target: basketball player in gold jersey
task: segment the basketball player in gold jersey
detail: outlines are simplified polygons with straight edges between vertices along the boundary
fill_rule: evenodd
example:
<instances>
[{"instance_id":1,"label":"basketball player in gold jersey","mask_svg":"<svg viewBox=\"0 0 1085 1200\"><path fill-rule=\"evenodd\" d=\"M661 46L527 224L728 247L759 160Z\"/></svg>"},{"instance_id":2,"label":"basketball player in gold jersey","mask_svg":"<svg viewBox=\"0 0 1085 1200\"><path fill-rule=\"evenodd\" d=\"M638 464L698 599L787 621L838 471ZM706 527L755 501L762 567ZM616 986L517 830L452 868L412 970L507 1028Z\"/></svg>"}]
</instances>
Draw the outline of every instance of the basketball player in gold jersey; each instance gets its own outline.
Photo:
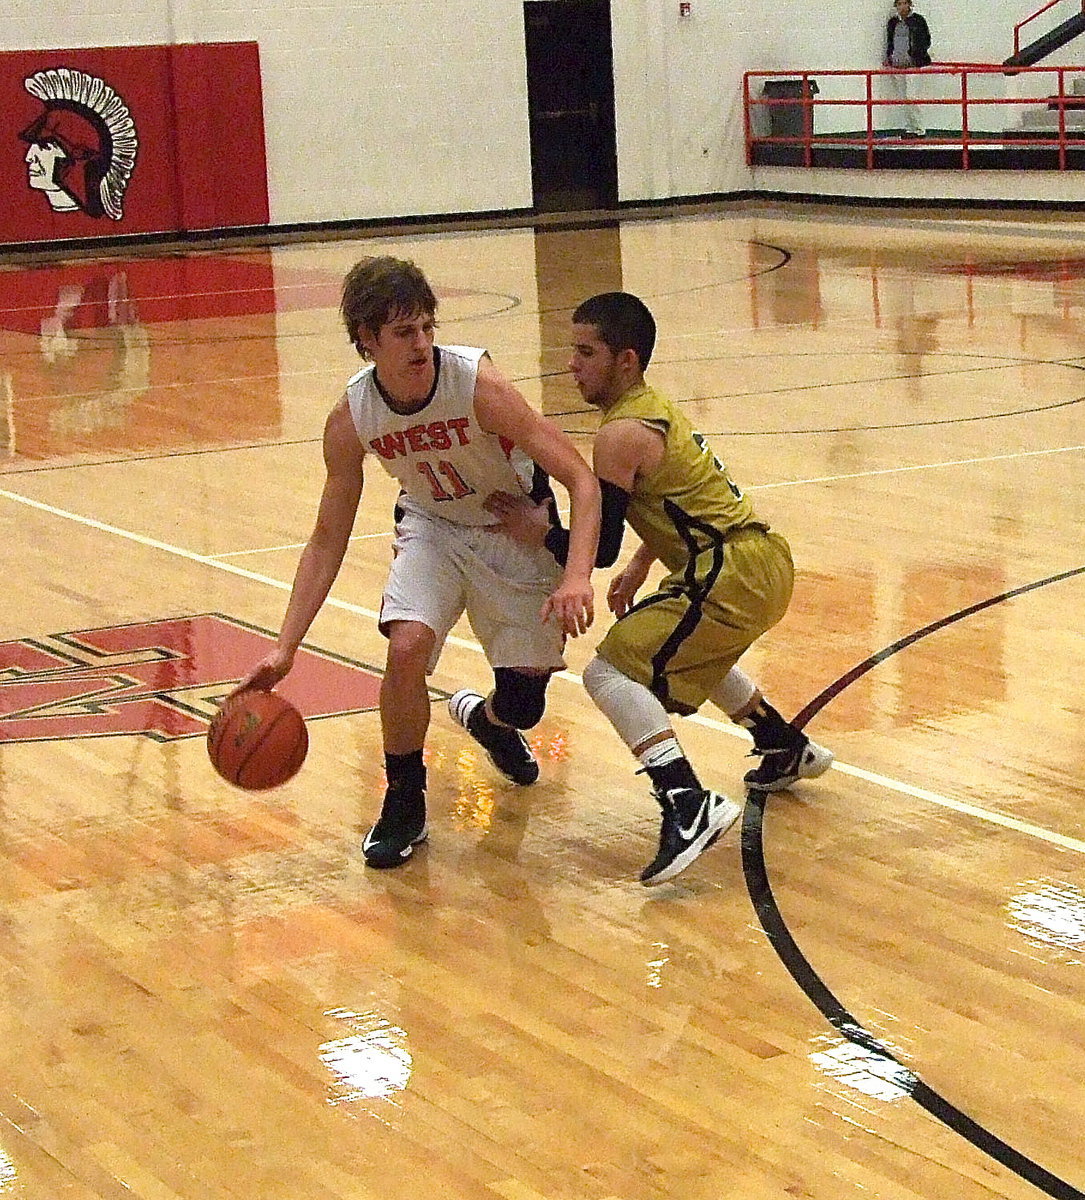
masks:
<instances>
[{"instance_id":1,"label":"basketball player in gold jersey","mask_svg":"<svg viewBox=\"0 0 1085 1200\"><path fill-rule=\"evenodd\" d=\"M597 294L574 312L571 372L584 399L604 413L594 444L594 464L603 492L603 517L597 565L610 566L617 558L625 520L642 540L631 561L610 583L607 602L617 618L582 675L588 692L648 773L663 814L658 854L640 876L648 886L670 880L694 861L741 813L738 804L703 787L676 739L668 713L692 714L708 699L751 733L761 764L744 776L749 789L772 792L826 772L834 757L781 716L736 663L751 644L784 616L793 590L793 565L787 541L762 520L679 408L643 380L655 344L655 322L644 302L629 293ZM544 540L560 563L568 536L546 508L502 493L489 501L509 534L521 541ZM669 571L654 592L634 602L651 566L658 558Z\"/></svg>"}]
</instances>

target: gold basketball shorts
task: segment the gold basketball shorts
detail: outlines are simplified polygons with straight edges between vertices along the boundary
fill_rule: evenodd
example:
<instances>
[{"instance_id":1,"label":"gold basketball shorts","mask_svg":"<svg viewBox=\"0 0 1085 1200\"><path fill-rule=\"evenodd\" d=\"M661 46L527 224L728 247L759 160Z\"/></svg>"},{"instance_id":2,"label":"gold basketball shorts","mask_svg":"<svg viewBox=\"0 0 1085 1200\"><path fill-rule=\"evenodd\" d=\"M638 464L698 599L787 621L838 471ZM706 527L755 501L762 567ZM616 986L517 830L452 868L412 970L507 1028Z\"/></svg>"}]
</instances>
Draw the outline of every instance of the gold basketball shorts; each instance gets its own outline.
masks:
<instances>
[{"instance_id":1,"label":"gold basketball shorts","mask_svg":"<svg viewBox=\"0 0 1085 1200\"><path fill-rule=\"evenodd\" d=\"M598 654L622 673L648 687L669 712L687 715L697 710L752 643L782 618L791 599L795 573L788 543L781 535L756 528L737 530L727 541L721 573L703 591L688 584L680 572L667 576L656 591L641 600L612 626L598 647Z\"/></svg>"}]
</instances>

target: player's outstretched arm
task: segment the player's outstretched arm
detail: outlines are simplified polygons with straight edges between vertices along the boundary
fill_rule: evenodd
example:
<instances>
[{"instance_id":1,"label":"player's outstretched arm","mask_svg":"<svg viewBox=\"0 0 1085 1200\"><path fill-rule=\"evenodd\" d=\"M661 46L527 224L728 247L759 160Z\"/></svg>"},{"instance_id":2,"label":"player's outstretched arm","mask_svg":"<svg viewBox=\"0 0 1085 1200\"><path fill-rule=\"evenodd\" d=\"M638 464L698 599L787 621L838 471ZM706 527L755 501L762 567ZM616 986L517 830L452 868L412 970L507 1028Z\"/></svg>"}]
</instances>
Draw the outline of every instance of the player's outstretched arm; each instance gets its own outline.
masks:
<instances>
[{"instance_id":1,"label":"player's outstretched arm","mask_svg":"<svg viewBox=\"0 0 1085 1200\"><path fill-rule=\"evenodd\" d=\"M299 560L285 616L275 650L252 669L235 691L248 689L269 690L290 671L298 648L324 602L341 567L353 527L362 491L364 455L345 398L332 410L325 425L323 447L326 476L314 528Z\"/></svg>"}]
</instances>

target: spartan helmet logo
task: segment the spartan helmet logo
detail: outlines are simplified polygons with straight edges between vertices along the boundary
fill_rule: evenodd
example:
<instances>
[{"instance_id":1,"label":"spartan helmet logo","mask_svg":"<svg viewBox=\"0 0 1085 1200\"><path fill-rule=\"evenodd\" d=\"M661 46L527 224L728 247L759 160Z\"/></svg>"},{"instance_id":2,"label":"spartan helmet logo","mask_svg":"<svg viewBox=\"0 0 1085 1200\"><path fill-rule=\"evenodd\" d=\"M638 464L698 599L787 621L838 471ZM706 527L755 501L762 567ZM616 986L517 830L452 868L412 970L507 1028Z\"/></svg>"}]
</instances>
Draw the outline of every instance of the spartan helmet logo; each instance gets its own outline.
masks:
<instances>
[{"instance_id":1,"label":"spartan helmet logo","mask_svg":"<svg viewBox=\"0 0 1085 1200\"><path fill-rule=\"evenodd\" d=\"M29 147L25 157L28 167L28 182L31 189L43 191L54 211L82 210L92 217L107 215L115 221L123 217L122 199L136 162L138 143L135 126L125 102L103 80L67 67L40 71L24 80L24 88L46 106L40 116L18 135Z\"/></svg>"}]
</instances>

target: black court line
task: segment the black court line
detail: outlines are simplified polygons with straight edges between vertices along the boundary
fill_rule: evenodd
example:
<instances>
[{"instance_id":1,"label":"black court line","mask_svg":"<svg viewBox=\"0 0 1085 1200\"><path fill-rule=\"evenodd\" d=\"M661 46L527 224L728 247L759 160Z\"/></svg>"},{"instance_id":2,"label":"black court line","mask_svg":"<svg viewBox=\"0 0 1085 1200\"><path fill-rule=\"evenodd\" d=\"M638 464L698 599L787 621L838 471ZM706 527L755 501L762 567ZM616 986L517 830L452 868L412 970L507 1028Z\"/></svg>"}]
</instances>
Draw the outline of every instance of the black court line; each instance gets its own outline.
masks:
<instances>
[{"instance_id":1,"label":"black court line","mask_svg":"<svg viewBox=\"0 0 1085 1200\"><path fill-rule=\"evenodd\" d=\"M963 1112L902 1064L877 1037L865 1029L828 988L792 937L771 890L764 854L763 823L767 795L748 792L741 834L742 861L747 888L763 930L788 972L833 1028L852 1043L896 1065L890 1080L925 1110L980 1150L1056 1200L1085 1200L1085 1193L1039 1165ZM801 727L851 684L895 654L932 633L983 610L1040 588L1085 574L1083 565L990 597L919 629L871 656L832 683L804 707L794 721Z\"/></svg>"}]
</instances>

